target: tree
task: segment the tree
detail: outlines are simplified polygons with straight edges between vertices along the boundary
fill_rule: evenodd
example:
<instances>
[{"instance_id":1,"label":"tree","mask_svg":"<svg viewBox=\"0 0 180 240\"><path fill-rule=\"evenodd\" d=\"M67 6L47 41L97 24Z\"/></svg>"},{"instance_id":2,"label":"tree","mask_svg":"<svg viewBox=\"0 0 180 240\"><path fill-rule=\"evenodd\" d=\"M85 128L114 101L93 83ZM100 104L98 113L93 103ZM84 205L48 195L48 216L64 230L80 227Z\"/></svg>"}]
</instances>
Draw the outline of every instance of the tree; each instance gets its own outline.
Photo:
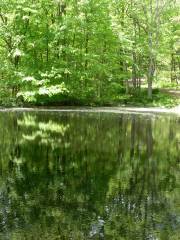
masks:
<instances>
[{"instance_id":1,"label":"tree","mask_svg":"<svg viewBox=\"0 0 180 240\"><path fill-rule=\"evenodd\" d=\"M74 0L68 1L37 0L32 2L25 0L3 0L0 4L0 56L2 64L0 71L1 80L0 85L1 98L11 95L11 100L18 101L31 102L39 104L61 104L65 103L84 104L104 104L119 101L126 94L138 94L142 84L147 80L148 88L148 97L152 99L152 85L166 69L172 78L178 79L179 60L178 55L178 12L179 6L177 1L163 1L155 0L137 1L84 0L78 1ZM166 58L168 63L163 63ZM171 64L171 69L166 65Z\"/></svg>"}]
</instances>

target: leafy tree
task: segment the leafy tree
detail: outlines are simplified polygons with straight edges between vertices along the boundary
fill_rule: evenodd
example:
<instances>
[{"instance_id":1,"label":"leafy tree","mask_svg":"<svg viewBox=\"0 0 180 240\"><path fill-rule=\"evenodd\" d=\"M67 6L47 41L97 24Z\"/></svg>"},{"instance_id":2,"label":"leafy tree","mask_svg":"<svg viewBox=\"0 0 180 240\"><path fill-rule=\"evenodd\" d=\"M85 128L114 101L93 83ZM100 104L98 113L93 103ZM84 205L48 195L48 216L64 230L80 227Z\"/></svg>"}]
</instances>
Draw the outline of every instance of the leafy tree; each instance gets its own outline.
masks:
<instances>
[{"instance_id":1,"label":"leafy tree","mask_svg":"<svg viewBox=\"0 0 180 240\"><path fill-rule=\"evenodd\" d=\"M126 94L138 93L142 83L147 80L148 90L148 97L152 99L152 85L165 71L171 76L171 80L178 82L179 61L178 36L179 21L178 17L179 1L161 1L157 0L135 1L98 0L65 1L39 0L35 1L19 0L2 0L0 4L0 58L1 62L0 77L1 99L10 98L16 105L19 101L32 102L39 104L66 103L97 104L117 101Z\"/></svg>"}]
</instances>

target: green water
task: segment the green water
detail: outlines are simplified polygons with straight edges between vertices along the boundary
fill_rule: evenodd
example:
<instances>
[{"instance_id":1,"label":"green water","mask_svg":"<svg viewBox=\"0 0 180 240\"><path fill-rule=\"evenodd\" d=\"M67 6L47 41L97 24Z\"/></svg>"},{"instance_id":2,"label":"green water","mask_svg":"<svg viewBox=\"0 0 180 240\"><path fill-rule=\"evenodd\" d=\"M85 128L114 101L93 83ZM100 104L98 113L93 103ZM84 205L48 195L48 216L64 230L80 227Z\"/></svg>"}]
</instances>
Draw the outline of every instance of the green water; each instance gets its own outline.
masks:
<instances>
[{"instance_id":1,"label":"green water","mask_svg":"<svg viewBox=\"0 0 180 240\"><path fill-rule=\"evenodd\" d=\"M180 118L173 116L160 116L99 113L32 112L22 113L6 113L0 112L0 239L20 240L29 239L37 240L41 239L56 240L54 239L73 240L102 239L107 240L133 240L137 239L150 240L178 240L180 233L180 146Z\"/></svg>"}]
</instances>

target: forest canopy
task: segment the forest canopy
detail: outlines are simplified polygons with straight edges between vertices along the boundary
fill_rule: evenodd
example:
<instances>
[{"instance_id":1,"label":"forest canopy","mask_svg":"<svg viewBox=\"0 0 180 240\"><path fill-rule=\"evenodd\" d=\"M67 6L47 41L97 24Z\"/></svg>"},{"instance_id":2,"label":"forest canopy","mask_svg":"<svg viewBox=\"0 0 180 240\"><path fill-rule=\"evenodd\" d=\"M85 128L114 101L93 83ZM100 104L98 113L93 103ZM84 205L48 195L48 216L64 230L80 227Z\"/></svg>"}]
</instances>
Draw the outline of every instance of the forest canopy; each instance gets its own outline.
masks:
<instances>
[{"instance_id":1,"label":"forest canopy","mask_svg":"<svg viewBox=\"0 0 180 240\"><path fill-rule=\"evenodd\" d=\"M180 18L179 14L180 6L179 0L62 0L0 0L0 104L5 105L9 104L14 105L27 103L44 105L49 104L107 104L117 102L126 101L126 97L133 94L140 95L145 86L146 90L145 98L153 99L153 85L170 83L176 85L180 82L180 71Z\"/></svg>"}]
</instances>

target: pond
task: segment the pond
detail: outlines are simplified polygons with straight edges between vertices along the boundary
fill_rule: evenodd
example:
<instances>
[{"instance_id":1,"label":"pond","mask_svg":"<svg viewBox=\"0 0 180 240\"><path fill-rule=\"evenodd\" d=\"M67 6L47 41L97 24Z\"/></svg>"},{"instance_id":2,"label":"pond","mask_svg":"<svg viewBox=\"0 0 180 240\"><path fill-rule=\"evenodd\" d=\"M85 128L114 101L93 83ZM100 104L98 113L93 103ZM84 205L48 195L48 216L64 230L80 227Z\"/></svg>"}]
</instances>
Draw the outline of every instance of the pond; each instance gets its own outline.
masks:
<instances>
[{"instance_id":1,"label":"pond","mask_svg":"<svg viewBox=\"0 0 180 240\"><path fill-rule=\"evenodd\" d=\"M0 112L0 239L21 240L28 239L43 239L86 240L90 239L119 240L133 240L137 239L150 240L177 240L180 234L180 153L180 117L165 115L151 115L75 112Z\"/></svg>"}]
</instances>

